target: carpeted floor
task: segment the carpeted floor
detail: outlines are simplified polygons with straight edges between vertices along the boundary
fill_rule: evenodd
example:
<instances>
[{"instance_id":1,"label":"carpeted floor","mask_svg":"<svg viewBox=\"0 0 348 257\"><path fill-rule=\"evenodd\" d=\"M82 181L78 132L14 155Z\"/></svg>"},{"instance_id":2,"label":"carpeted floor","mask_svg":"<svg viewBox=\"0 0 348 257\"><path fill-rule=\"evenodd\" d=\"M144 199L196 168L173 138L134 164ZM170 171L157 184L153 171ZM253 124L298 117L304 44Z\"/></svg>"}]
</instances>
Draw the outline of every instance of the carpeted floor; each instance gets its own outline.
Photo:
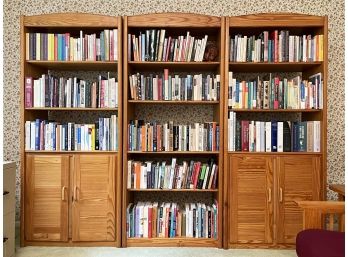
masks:
<instances>
[{"instance_id":1,"label":"carpeted floor","mask_svg":"<svg viewBox=\"0 0 348 257\"><path fill-rule=\"evenodd\" d=\"M227 250L207 248L123 248L101 247L27 247L17 249L16 257L84 257L159 257L163 257L167 256L174 257L216 257L288 257L295 257L297 256L294 250L249 250L239 249Z\"/></svg>"}]
</instances>

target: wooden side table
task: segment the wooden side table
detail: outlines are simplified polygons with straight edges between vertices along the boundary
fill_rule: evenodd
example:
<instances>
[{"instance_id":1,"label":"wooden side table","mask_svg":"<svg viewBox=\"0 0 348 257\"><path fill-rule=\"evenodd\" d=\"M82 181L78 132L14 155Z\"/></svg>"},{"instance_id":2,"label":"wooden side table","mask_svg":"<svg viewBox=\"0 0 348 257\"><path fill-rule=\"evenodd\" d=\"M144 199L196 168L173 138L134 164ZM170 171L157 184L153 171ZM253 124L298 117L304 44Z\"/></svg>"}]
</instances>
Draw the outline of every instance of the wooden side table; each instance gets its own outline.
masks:
<instances>
[{"instance_id":1,"label":"wooden side table","mask_svg":"<svg viewBox=\"0 0 348 257\"><path fill-rule=\"evenodd\" d=\"M333 185L329 185L329 188L333 191L338 193L338 200L341 201L345 201L345 185L343 184L331 184Z\"/></svg>"}]
</instances>

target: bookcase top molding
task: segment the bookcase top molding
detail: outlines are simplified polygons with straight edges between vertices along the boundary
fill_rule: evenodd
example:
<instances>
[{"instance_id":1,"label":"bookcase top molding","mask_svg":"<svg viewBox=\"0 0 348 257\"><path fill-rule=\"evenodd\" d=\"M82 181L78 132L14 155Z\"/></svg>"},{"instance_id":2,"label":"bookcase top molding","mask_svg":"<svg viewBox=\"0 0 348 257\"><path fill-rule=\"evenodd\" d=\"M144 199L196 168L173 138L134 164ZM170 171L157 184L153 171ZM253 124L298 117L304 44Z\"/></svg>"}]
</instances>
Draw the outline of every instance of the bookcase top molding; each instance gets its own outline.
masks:
<instances>
[{"instance_id":1,"label":"bookcase top molding","mask_svg":"<svg viewBox=\"0 0 348 257\"><path fill-rule=\"evenodd\" d=\"M81 27L102 28L109 27L115 28L121 26L121 16L113 16L101 15L85 13L51 13L53 14L48 14L29 16L22 16L23 22L24 27L57 27L55 28L64 27Z\"/></svg>"},{"instance_id":2,"label":"bookcase top molding","mask_svg":"<svg viewBox=\"0 0 348 257\"><path fill-rule=\"evenodd\" d=\"M321 27L325 25L325 21L327 18L327 16L319 16L303 14L293 13L261 13L259 14L252 14L248 15L238 16L229 17L228 19L230 27Z\"/></svg>"},{"instance_id":3,"label":"bookcase top molding","mask_svg":"<svg viewBox=\"0 0 348 257\"><path fill-rule=\"evenodd\" d=\"M189 13L158 13L154 14L147 14L143 15L127 16L127 25L130 27L221 27L223 19L221 17Z\"/></svg>"}]
</instances>

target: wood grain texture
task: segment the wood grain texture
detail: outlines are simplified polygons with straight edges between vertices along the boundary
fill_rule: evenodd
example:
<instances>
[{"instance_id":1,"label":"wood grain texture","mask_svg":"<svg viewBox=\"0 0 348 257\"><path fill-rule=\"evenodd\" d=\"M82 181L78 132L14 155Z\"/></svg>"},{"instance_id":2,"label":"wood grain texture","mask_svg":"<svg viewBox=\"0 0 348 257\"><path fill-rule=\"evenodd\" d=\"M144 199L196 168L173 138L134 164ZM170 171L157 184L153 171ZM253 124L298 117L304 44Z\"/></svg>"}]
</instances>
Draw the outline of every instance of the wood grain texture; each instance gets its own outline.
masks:
<instances>
[{"instance_id":1,"label":"wood grain texture","mask_svg":"<svg viewBox=\"0 0 348 257\"><path fill-rule=\"evenodd\" d=\"M230 228L229 235L229 244L237 243L258 244L271 244L273 241L273 206L274 202L273 195L273 162L272 158L251 156L237 157L233 156L229 158L229 172L231 176L229 180L229 185L231 198L229 203L230 207L229 224Z\"/></svg>"},{"instance_id":2,"label":"wood grain texture","mask_svg":"<svg viewBox=\"0 0 348 257\"><path fill-rule=\"evenodd\" d=\"M285 156L281 157L277 157L277 172L276 170L277 184L276 201L278 206L277 211L277 221L276 225L277 229L277 243L295 244L296 240L296 236L302 229L302 211L297 205L295 201L316 201L321 199L321 166L320 157L314 156Z\"/></svg>"},{"instance_id":3,"label":"wood grain texture","mask_svg":"<svg viewBox=\"0 0 348 257\"><path fill-rule=\"evenodd\" d=\"M335 192L338 193L338 197L339 201L344 201L345 199L345 185L339 184L331 184L330 186L329 184L329 189L330 189Z\"/></svg>"},{"instance_id":4,"label":"wood grain texture","mask_svg":"<svg viewBox=\"0 0 348 257\"><path fill-rule=\"evenodd\" d=\"M56 70L60 70L67 71L65 70L74 71L117 71L117 68L118 62L114 61L56 61L34 60L29 60L25 62L31 66L39 67L45 69Z\"/></svg>"},{"instance_id":5,"label":"wood grain texture","mask_svg":"<svg viewBox=\"0 0 348 257\"><path fill-rule=\"evenodd\" d=\"M30 108L25 108L26 111L83 111L81 112L88 111L98 111L102 112L109 111L116 111L119 109L117 108L79 108L59 107L34 107Z\"/></svg>"},{"instance_id":6,"label":"wood grain texture","mask_svg":"<svg viewBox=\"0 0 348 257\"><path fill-rule=\"evenodd\" d=\"M262 13L260 14L255 14L240 16L233 17L229 17L230 27L317 27L324 26L325 22L325 18L324 17L308 15L291 13Z\"/></svg>"},{"instance_id":7,"label":"wood grain texture","mask_svg":"<svg viewBox=\"0 0 348 257\"><path fill-rule=\"evenodd\" d=\"M136 246L137 247L155 247L153 246L160 247L188 247L186 246L193 247L218 247L218 241L213 239L197 238L187 238L184 237L180 238L131 238L127 239L127 246L132 247Z\"/></svg>"},{"instance_id":8,"label":"wood grain texture","mask_svg":"<svg viewBox=\"0 0 348 257\"><path fill-rule=\"evenodd\" d=\"M115 28L118 27L118 18L114 16L99 15L95 14L73 13L56 13L52 14L47 14L31 16L24 16L24 26L29 27L62 27L66 28L73 27L80 27L103 28L111 27Z\"/></svg>"},{"instance_id":9,"label":"wood grain texture","mask_svg":"<svg viewBox=\"0 0 348 257\"><path fill-rule=\"evenodd\" d=\"M322 62L287 62L267 63L259 62L261 63L247 62L229 62L229 65L230 71L237 72L292 72L299 72L303 71L322 65Z\"/></svg>"},{"instance_id":10,"label":"wood grain texture","mask_svg":"<svg viewBox=\"0 0 348 257\"><path fill-rule=\"evenodd\" d=\"M157 14L150 14L142 15L128 16L128 27L198 27L202 28L209 27L221 27L221 17L212 16L204 15L189 13L159 13Z\"/></svg>"},{"instance_id":11,"label":"wood grain texture","mask_svg":"<svg viewBox=\"0 0 348 257\"><path fill-rule=\"evenodd\" d=\"M201 101L195 100L181 101L169 100L171 101L165 100L128 100L128 103L139 104L161 104L180 105L214 105L219 104L219 101Z\"/></svg>"},{"instance_id":12,"label":"wood grain texture","mask_svg":"<svg viewBox=\"0 0 348 257\"><path fill-rule=\"evenodd\" d=\"M72 241L115 241L116 237L115 210L115 156L105 154L92 157L91 159L89 155L74 155L74 196L72 216L73 229L72 234Z\"/></svg>"},{"instance_id":13,"label":"wood grain texture","mask_svg":"<svg viewBox=\"0 0 348 257\"><path fill-rule=\"evenodd\" d=\"M25 238L29 241L61 241L63 242L68 240L68 204L69 172L69 157L60 155L28 155L26 158L26 192L25 201L26 205L25 212ZM63 187L67 188L64 191Z\"/></svg>"}]
</instances>

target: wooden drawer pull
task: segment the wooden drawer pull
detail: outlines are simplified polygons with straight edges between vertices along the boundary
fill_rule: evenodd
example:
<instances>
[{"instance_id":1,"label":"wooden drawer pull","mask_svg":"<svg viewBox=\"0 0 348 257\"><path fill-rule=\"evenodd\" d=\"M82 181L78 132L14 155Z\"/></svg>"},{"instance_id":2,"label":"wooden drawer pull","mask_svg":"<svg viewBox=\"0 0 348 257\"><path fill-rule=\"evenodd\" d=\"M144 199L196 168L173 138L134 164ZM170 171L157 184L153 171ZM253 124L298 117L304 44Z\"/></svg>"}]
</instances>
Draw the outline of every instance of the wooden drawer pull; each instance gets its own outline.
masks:
<instances>
[{"instance_id":1,"label":"wooden drawer pull","mask_svg":"<svg viewBox=\"0 0 348 257\"><path fill-rule=\"evenodd\" d=\"M3 191L3 196L8 195L10 193L7 191Z\"/></svg>"},{"instance_id":2,"label":"wooden drawer pull","mask_svg":"<svg viewBox=\"0 0 348 257\"><path fill-rule=\"evenodd\" d=\"M280 186L279 191L279 202L281 202L282 204L283 200L283 190Z\"/></svg>"},{"instance_id":3,"label":"wooden drawer pull","mask_svg":"<svg viewBox=\"0 0 348 257\"><path fill-rule=\"evenodd\" d=\"M271 192L271 188L268 188L268 202L270 203L272 199Z\"/></svg>"},{"instance_id":4,"label":"wooden drawer pull","mask_svg":"<svg viewBox=\"0 0 348 257\"><path fill-rule=\"evenodd\" d=\"M65 201L65 194L66 186L63 186L62 189L62 201Z\"/></svg>"}]
</instances>

